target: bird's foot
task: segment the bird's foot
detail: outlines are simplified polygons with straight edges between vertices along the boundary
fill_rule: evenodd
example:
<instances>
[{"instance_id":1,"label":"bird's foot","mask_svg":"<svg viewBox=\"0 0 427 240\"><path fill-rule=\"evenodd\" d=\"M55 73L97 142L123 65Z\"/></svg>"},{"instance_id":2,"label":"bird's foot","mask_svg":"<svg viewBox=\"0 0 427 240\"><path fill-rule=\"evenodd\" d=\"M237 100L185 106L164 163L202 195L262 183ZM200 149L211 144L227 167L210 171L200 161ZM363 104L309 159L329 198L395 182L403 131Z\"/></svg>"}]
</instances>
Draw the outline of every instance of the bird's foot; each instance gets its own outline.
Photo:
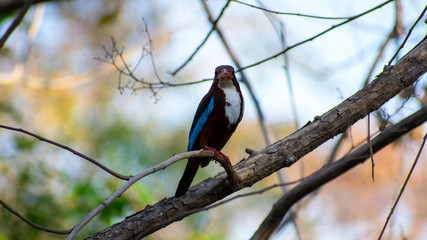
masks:
<instances>
[{"instance_id":1,"label":"bird's foot","mask_svg":"<svg viewBox=\"0 0 427 240\"><path fill-rule=\"evenodd\" d=\"M218 156L219 155L223 156L224 157L226 161L226 165L230 164L230 160L228 156L214 148L206 146L204 146L203 149L205 150L209 150L214 152L214 158Z\"/></svg>"}]
</instances>

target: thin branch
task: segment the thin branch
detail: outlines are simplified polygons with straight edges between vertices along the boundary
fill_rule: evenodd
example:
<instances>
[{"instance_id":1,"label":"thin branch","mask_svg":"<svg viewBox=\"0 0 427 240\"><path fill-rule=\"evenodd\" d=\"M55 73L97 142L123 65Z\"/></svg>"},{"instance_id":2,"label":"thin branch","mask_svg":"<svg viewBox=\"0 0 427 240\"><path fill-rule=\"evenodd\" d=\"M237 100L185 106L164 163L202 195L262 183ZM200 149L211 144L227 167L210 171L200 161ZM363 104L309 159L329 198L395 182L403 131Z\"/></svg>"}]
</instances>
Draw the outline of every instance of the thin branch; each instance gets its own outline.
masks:
<instances>
[{"instance_id":1,"label":"thin branch","mask_svg":"<svg viewBox=\"0 0 427 240\"><path fill-rule=\"evenodd\" d=\"M403 48L406 43L406 42L411 34L413 30L417 24L423 17L427 10L427 4L426 6L421 13L417 19L409 30L404 40L393 56L390 60L388 64L389 67L393 61L396 57L401 49Z\"/></svg>"},{"instance_id":2,"label":"thin branch","mask_svg":"<svg viewBox=\"0 0 427 240\"><path fill-rule=\"evenodd\" d=\"M294 123L294 128L298 130L298 116L295 97L294 94L291 76L289 67L290 63L289 64L288 54L283 54L284 68L285 77L287 84L289 96L289 99L291 103L291 107L294 119L293 121ZM272 25L276 31L279 37L281 43L282 49L286 49L287 45L285 29L285 24L279 19L268 11L266 11L265 14ZM263 3L259 0L258 0L258 4L259 4L264 8L265 8ZM277 25L275 23L279 24L279 26L275 26Z\"/></svg>"},{"instance_id":3,"label":"thin branch","mask_svg":"<svg viewBox=\"0 0 427 240\"><path fill-rule=\"evenodd\" d=\"M371 139L370 132L370 114L368 114L367 117L367 142L369 146L371 163L371 176L374 183L375 178L374 177L374 172L375 164L374 157L374 153L372 149Z\"/></svg>"},{"instance_id":4,"label":"thin branch","mask_svg":"<svg viewBox=\"0 0 427 240\"><path fill-rule=\"evenodd\" d=\"M35 228L43 231L52 233L57 234L67 234L71 233L72 229L68 230L56 230L48 228L45 227L32 222L33 221L31 221L14 210L1 200L0 201L0 205L1 205L8 211L26 223Z\"/></svg>"},{"instance_id":5,"label":"thin branch","mask_svg":"<svg viewBox=\"0 0 427 240\"><path fill-rule=\"evenodd\" d=\"M384 53L384 51L386 47L392 38L394 34L394 30L392 30L392 31L386 38L383 43L382 43L380 48L375 59L370 68L364 82L363 87L365 87L369 82L377 65L382 57Z\"/></svg>"},{"instance_id":6,"label":"thin branch","mask_svg":"<svg viewBox=\"0 0 427 240\"><path fill-rule=\"evenodd\" d=\"M285 15L298 16L303 17L320 19L327 20L339 20L348 19L351 17L329 17L319 16L304 14L297 13L283 12L271 10L267 9L263 7L260 7L246 3L236 0L232 0L230 1L235 2L249 7L264 11L265 12L274 14Z\"/></svg>"},{"instance_id":7,"label":"thin branch","mask_svg":"<svg viewBox=\"0 0 427 240\"><path fill-rule=\"evenodd\" d=\"M239 178L231 166L222 155L215 155L213 151L207 150L198 150L196 151L187 152L175 155L167 160L159 164L145 170L144 170L132 177L124 184L113 194L92 211L82 220L77 224L75 226L72 231L67 238L67 240L72 240L80 230L96 216L105 208L110 204L116 199L120 197L126 190L139 180L144 177L160 170L162 170L171 165L181 160L186 159L192 157L205 157L213 159L219 162L223 166L227 173L228 178L232 187L238 184Z\"/></svg>"},{"instance_id":8,"label":"thin branch","mask_svg":"<svg viewBox=\"0 0 427 240\"><path fill-rule=\"evenodd\" d=\"M394 1L395 0L389 0L375 7L357 15L350 17L346 20L325 30L318 34L312 37L295 44L290 46L278 53L272 56L244 67L237 71L241 71L245 69L250 68L268 61L277 57L281 55L298 46L311 41L321 36L334 29L346 24L359 18L382 7Z\"/></svg>"},{"instance_id":9,"label":"thin branch","mask_svg":"<svg viewBox=\"0 0 427 240\"><path fill-rule=\"evenodd\" d=\"M125 176L118 173L110 169L99 162L69 147L49 139L43 137L36 134L20 128L16 128L8 126L2 125L0 125L0 128L2 128L18 132L20 132L33 137L39 140L50 144L66 150L92 163L110 174L115 177L124 180L128 180L133 176Z\"/></svg>"},{"instance_id":10,"label":"thin branch","mask_svg":"<svg viewBox=\"0 0 427 240\"><path fill-rule=\"evenodd\" d=\"M211 29L204 39L192 54L184 63L173 72L170 74L173 76L177 74L185 65L189 63L196 54L207 41L210 36L214 31L220 19L223 15L226 9L229 5L231 1L229 0L228 0L224 7L222 9L216 20L213 23Z\"/></svg>"},{"instance_id":11,"label":"thin branch","mask_svg":"<svg viewBox=\"0 0 427 240\"><path fill-rule=\"evenodd\" d=\"M325 165L327 165L333 162L339 149L339 148L344 141L347 137L347 131L346 131L342 133L336 142L333 148L332 149L331 153L328 158Z\"/></svg>"},{"instance_id":12,"label":"thin branch","mask_svg":"<svg viewBox=\"0 0 427 240\"><path fill-rule=\"evenodd\" d=\"M403 28L402 9L400 0L395 0L395 21L394 26L381 46L373 63L365 79L363 87L365 87L369 82L376 67L383 55L386 47L392 39L396 39L403 34Z\"/></svg>"},{"instance_id":13,"label":"thin branch","mask_svg":"<svg viewBox=\"0 0 427 240\"><path fill-rule=\"evenodd\" d=\"M378 239L379 240L381 239L384 233L388 223L402 195L413 172L418 161L425 144L427 137L427 133L426 133L423 138L423 141L420 147L416 157L410 170L407 176L401 189L400 190L399 194L394 203L387 217Z\"/></svg>"},{"instance_id":14,"label":"thin branch","mask_svg":"<svg viewBox=\"0 0 427 240\"><path fill-rule=\"evenodd\" d=\"M26 0L25 4L24 5L21 9L16 17L10 25L6 32L3 35L0 39L0 49L2 49L7 39L12 33L14 30L20 23L33 3L33 0Z\"/></svg>"},{"instance_id":15,"label":"thin branch","mask_svg":"<svg viewBox=\"0 0 427 240\"><path fill-rule=\"evenodd\" d=\"M213 78L209 78L191 82L181 83L172 83L162 80L158 74L155 64L152 52L152 47L151 45L152 41L146 23L143 18L143 24L144 22L146 36L148 37L148 42L146 46L142 47L142 53L134 67L128 64L124 55L125 55L124 48L122 47L118 47L115 39L111 36L111 49L107 48L106 46L102 46L105 53L104 59L100 58L94 58L97 60L113 65L119 73L118 86L120 93L123 93L124 89L129 89L134 92L138 90L144 89L148 89L152 92L155 98L160 89L170 87L174 87L191 85L213 80ZM139 64L142 60L147 54L149 56L152 64L152 68L156 77L157 81L147 81L143 78L139 78L134 74ZM123 76L132 79L125 82Z\"/></svg>"}]
</instances>

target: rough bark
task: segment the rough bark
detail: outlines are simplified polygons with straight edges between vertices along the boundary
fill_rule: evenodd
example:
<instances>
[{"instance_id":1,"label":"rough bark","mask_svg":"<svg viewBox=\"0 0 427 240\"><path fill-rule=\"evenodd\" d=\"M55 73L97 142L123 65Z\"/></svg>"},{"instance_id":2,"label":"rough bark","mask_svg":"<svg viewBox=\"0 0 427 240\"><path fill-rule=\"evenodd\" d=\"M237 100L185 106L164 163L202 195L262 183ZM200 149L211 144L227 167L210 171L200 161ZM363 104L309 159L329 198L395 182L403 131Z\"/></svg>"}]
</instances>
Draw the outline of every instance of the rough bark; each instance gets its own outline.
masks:
<instances>
[{"instance_id":1,"label":"rough bark","mask_svg":"<svg viewBox=\"0 0 427 240\"><path fill-rule=\"evenodd\" d=\"M162 228L191 214L196 210L209 205L223 198L240 189L251 186L255 183L284 167L289 167L302 157L333 137L342 132L357 121L378 108L402 90L416 81L423 74L427 71L427 42L426 38L393 66L385 67L382 73L378 75L373 82L321 116L315 118L314 122L308 124L289 136L261 150L253 152L248 158L238 163L235 167L236 172L241 180L239 184L232 189L226 180L226 174L223 172L212 178L207 179L192 187L188 193L180 198L173 197L164 199L152 206L148 205L145 209L94 235L88 239L140 239Z\"/></svg>"}]
</instances>

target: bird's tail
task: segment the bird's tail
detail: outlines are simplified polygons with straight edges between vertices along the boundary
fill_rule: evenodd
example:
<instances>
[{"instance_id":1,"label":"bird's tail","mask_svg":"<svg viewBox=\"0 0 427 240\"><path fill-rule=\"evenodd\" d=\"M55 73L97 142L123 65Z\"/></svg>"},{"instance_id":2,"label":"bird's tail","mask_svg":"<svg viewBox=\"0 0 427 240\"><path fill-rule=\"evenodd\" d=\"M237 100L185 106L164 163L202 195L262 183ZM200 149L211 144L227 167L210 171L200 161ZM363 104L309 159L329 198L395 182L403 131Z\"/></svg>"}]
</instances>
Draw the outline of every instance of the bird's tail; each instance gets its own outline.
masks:
<instances>
[{"instance_id":1,"label":"bird's tail","mask_svg":"<svg viewBox=\"0 0 427 240\"><path fill-rule=\"evenodd\" d=\"M188 190L196 174L200 164L200 160L196 159L189 159L181 179L179 182L175 195L175 197L179 197L185 194Z\"/></svg>"}]
</instances>

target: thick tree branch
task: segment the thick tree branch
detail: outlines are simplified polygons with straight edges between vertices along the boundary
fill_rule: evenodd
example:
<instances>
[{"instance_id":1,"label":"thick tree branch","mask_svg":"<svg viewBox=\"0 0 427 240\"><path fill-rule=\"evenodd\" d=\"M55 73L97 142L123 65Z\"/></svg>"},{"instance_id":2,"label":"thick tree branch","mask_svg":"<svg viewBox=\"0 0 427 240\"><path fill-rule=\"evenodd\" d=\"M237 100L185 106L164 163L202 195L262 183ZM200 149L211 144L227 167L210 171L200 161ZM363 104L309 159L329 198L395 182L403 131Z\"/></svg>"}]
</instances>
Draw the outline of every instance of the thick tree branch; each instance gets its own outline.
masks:
<instances>
[{"instance_id":1,"label":"thick tree branch","mask_svg":"<svg viewBox=\"0 0 427 240\"><path fill-rule=\"evenodd\" d=\"M67 240L72 240L79 231L96 216L105 208L110 204L116 199L120 197L126 190L139 180L146 176L163 169L173 164L178 161L192 157L206 157L211 158L220 163L227 173L229 182L229 186L233 189L239 182L239 178L232 167L232 165L223 156L219 155L215 156L214 152L209 150L197 150L183 153L175 155L167 160L161 163L140 172L134 176L133 176L124 184L113 194L85 217L82 221L75 225L70 234L67 238Z\"/></svg>"},{"instance_id":2,"label":"thick tree branch","mask_svg":"<svg viewBox=\"0 0 427 240\"><path fill-rule=\"evenodd\" d=\"M362 146L351 153L336 161L319 171L311 177L305 180L296 186L278 200L273 206L270 212L252 237L253 240L268 239L275 230L289 209L297 202L320 187L336 178L356 166L366 161L371 155L371 145L372 147L372 152L375 153L381 149L418 126L427 121L427 107L423 107L418 111L400 122L387 128L372 140L371 144L367 143Z\"/></svg>"},{"instance_id":3,"label":"thick tree branch","mask_svg":"<svg viewBox=\"0 0 427 240\"><path fill-rule=\"evenodd\" d=\"M280 169L284 167L288 167L329 139L344 131L350 126L371 112L377 109L403 89L411 85L423 74L427 71L427 38L425 38L410 52L393 66L388 66L373 82L315 120L289 136L261 150L254 152L251 156L237 164L234 168L240 179L239 184L233 188L226 184L226 174L223 172L194 186L183 196L179 198L172 197L164 199L152 206L148 206L143 210L104 230L88 239L139 239L189 215L195 209L205 207L221 199L242 188L249 187Z\"/></svg>"}]
</instances>

